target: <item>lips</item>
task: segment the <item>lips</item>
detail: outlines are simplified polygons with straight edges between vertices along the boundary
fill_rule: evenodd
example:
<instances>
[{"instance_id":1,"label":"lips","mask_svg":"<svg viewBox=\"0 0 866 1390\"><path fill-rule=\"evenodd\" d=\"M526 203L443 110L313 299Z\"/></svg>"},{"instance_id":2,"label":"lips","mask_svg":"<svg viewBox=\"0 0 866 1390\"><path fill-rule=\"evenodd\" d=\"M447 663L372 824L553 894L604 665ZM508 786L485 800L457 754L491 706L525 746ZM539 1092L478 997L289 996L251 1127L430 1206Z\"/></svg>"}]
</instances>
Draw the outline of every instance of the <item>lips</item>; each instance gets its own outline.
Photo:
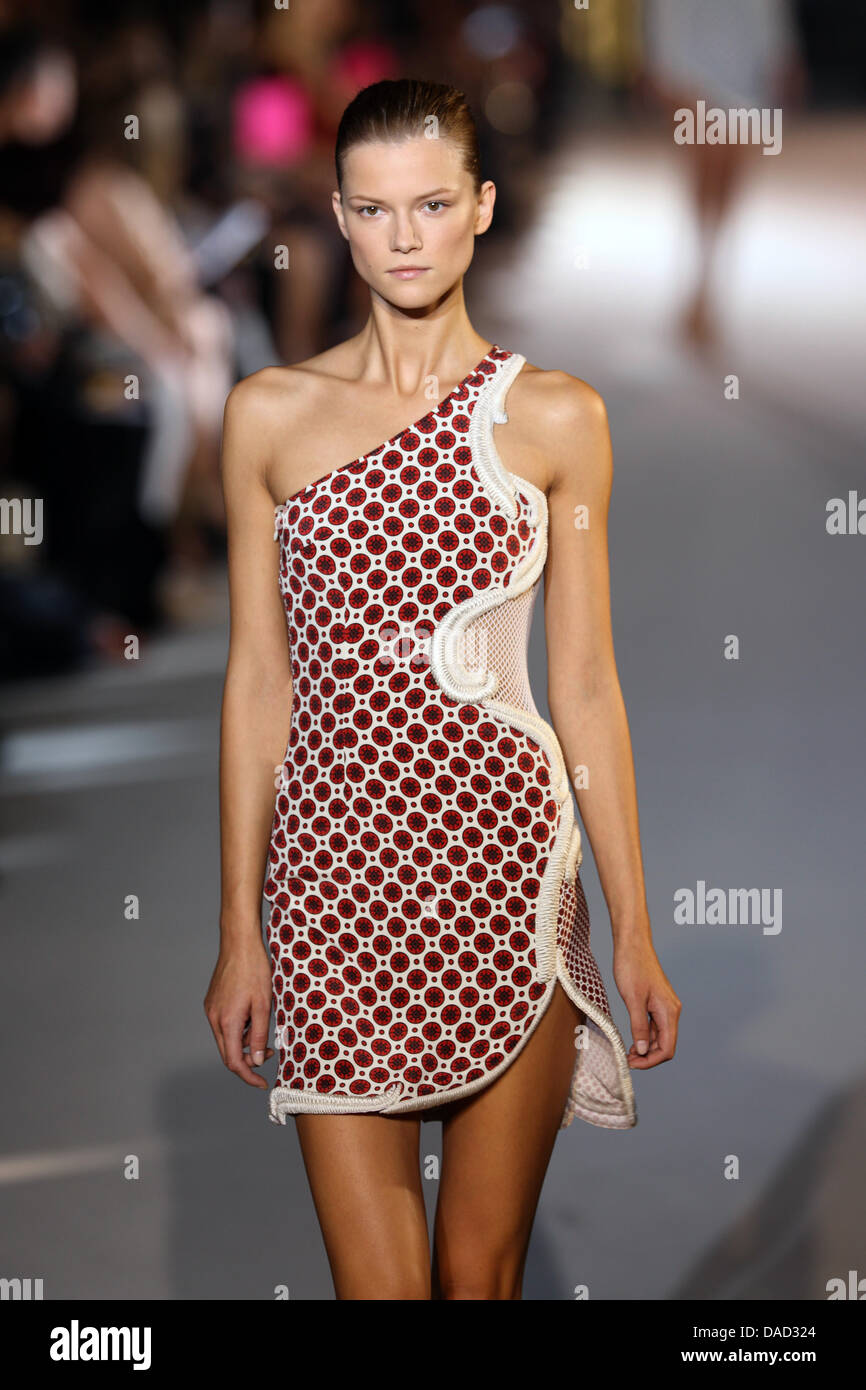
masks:
<instances>
[{"instance_id":1,"label":"lips","mask_svg":"<svg viewBox=\"0 0 866 1390\"><path fill-rule=\"evenodd\" d=\"M392 269L386 272L396 278L405 279L413 279L429 270L429 267L404 266Z\"/></svg>"}]
</instances>

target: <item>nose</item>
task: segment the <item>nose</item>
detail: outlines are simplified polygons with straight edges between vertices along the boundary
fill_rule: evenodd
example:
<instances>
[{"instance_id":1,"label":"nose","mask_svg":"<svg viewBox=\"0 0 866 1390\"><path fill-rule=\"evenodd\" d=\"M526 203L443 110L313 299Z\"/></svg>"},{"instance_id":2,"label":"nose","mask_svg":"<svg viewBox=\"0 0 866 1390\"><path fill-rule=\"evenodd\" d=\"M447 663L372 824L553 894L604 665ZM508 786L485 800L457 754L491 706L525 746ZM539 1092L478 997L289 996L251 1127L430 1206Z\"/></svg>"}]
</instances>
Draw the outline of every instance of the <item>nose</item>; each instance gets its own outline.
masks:
<instances>
[{"instance_id":1,"label":"nose","mask_svg":"<svg viewBox=\"0 0 866 1390\"><path fill-rule=\"evenodd\" d=\"M408 214L398 212L395 216L392 230L391 247L392 251L407 253L421 248L422 241L417 228Z\"/></svg>"}]
</instances>

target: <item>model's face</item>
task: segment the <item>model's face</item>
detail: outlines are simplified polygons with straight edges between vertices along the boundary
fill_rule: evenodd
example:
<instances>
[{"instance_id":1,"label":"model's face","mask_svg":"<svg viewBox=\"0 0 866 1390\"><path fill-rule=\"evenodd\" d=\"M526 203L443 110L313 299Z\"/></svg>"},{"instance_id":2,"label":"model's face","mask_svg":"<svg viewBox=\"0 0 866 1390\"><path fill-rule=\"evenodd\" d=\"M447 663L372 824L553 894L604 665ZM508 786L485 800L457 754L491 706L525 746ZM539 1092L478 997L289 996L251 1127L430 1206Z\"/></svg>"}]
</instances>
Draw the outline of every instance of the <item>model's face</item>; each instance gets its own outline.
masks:
<instances>
[{"instance_id":1,"label":"model's face","mask_svg":"<svg viewBox=\"0 0 866 1390\"><path fill-rule=\"evenodd\" d=\"M472 260L475 236L490 226L496 187L488 180L477 194L455 143L446 138L428 139L423 136L396 142L377 142L352 146L344 157L342 197L335 191L332 202L343 235L348 239L355 268L376 295L404 311L421 310L441 299L459 281Z\"/></svg>"}]
</instances>

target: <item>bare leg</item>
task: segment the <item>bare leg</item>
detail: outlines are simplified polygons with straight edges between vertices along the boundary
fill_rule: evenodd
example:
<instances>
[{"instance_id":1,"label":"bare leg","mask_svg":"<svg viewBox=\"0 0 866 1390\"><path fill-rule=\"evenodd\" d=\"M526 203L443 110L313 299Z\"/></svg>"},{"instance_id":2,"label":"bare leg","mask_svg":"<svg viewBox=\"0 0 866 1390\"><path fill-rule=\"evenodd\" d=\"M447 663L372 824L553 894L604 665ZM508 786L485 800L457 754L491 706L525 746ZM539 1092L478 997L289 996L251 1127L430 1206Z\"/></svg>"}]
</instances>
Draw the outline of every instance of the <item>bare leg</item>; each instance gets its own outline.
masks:
<instances>
[{"instance_id":1,"label":"bare leg","mask_svg":"<svg viewBox=\"0 0 866 1390\"><path fill-rule=\"evenodd\" d=\"M561 1124L576 1060L575 1027L585 1020L557 980L549 1005L526 1045L494 1083L460 1102L443 1117L443 1162L434 1233L433 1297L447 1299L519 1300L522 1296L523 1271L537 1204L555 1139Z\"/></svg>"},{"instance_id":2,"label":"bare leg","mask_svg":"<svg viewBox=\"0 0 866 1390\"><path fill-rule=\"evenodd\" d=\"M295 1116L305 1166L326 1248L338 1300L430 1300L430 1248L419 1163L420 1120L414 1116L310 1114Z\"/></svg>"},{"instance_id":3,"label":"bare leg","mask_svg":"<svg viewBox=\"0 0 866 1390\"><path fill-rule=\"evenodd\" d=\"M695 289L681 317L680 326L687 341L699 348L708 344L716 337L717 330L710 303L710 286L713 263L722 227L734 202L744 170L748 148L737 144L720 145L697 145L688 150L692 160L691 176L699 242L699 266Z\"/></svg>"}]
</instances>

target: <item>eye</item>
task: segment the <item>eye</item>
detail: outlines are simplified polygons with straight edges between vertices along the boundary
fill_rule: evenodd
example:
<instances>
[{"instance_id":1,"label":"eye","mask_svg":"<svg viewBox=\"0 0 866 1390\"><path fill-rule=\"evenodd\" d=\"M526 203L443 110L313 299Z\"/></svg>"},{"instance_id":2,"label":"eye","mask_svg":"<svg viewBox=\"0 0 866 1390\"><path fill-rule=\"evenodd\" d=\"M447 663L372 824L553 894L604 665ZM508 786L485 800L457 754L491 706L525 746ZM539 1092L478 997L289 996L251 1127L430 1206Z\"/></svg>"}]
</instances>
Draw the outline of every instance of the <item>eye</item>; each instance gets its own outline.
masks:
<instances>
[{"instance_id":1,"label":"eye","mask_svg":"<svg viewBox=\"0 0 866 1390\"><path fill-rule=\"evenodd\" d=\"M436 199L428 201L424 206L429 209L432 208L437 210L445 207L449 205L439 200L434 200Z\"/></svg>"},{"instance_id":2,"label":"eye","mask_svg":"<svg viewBox=\"0 0 866 1390\"><path fill-rule=\"evenodd\" d=\"M378 205L371 204L355 209L362 217L369 212L375 213L379 211Z\"/></svg>"}]
</instances>

